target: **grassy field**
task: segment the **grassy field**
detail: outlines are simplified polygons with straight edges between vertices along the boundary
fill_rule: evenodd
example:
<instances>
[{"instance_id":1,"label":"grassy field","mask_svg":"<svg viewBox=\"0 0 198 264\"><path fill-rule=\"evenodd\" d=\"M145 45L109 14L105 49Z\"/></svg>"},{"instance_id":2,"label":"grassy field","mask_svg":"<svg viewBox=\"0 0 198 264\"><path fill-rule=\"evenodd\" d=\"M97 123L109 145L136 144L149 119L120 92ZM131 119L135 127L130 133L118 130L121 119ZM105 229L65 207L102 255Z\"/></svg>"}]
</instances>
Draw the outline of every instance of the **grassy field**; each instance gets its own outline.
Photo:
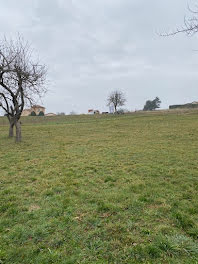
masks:
<instances>
[{"instance_id":1,"label":"grassy field","mask_svg":"<svg viewBox=\"0 0 198 264\"><path fill-rule=\"evenodd\" d=\"M162 112L116 116L75 116L48 118L39 117L22 119L23 142L19 144L13 144L14 140L7 139L8 129L5 117L0 119L0 264L49 264L53 263L64 264L97 264L168 263L189 264L198 263L198 111L188 112Z\"/></svg>"}]
</instances>

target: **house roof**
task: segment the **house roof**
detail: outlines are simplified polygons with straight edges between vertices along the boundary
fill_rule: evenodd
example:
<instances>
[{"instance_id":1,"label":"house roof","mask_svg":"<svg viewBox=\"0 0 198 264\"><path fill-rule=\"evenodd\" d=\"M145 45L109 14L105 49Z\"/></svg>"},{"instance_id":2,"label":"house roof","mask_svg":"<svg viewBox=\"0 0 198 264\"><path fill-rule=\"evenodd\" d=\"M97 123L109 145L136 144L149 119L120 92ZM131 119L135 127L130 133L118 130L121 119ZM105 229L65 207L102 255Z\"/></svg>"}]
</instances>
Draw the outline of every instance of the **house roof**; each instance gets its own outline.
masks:
<instances>
[{"instance_id":1,"label":"house roof","mask_svg":"<svg viewBox=\"0 0 198 264\"><path fill-rule=\"evenodd\" d=\"M45 108L45 107L38 105L33 105L32 108Z\"/></svg>"}]
</instances>

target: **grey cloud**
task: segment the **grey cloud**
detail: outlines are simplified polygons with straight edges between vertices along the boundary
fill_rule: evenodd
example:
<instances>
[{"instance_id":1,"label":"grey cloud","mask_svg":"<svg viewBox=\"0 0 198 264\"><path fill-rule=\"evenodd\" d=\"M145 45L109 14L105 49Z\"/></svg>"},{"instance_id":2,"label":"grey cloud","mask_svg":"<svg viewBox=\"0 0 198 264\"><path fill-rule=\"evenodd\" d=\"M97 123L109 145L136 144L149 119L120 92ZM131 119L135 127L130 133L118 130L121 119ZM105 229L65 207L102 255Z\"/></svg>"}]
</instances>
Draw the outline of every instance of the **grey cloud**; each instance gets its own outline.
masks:
<instances>
[{"instance_id":1,"label":"grey cloud","mask_svg":"<svg viewBox=\"0 0 198 264\"><path fill-rule=\"evenodd\" d=\"M160 32L171 29L182 24L183 18L187 11L187 0L152 0L148 1L144 0L39 0L20 1L7 0L2 3L1 8L2 14L0 18L1 28L1 35L12 35L19 32L30 41L42 59L49 66L49 93L43 101L49 112L71 111L84 112L90 107L106 110L106 98L109 92L115 89L122 89L126 94L128 99L126 107L130 109L141 109L146 100L158 95L161 99L165 108L170 104L197 100L198 94L196 93L198 57L197 53L193 51L197 46L197 37L188 38L182 35L169 38L159 37L156 32Z\"/></svg>"}]
</instances>

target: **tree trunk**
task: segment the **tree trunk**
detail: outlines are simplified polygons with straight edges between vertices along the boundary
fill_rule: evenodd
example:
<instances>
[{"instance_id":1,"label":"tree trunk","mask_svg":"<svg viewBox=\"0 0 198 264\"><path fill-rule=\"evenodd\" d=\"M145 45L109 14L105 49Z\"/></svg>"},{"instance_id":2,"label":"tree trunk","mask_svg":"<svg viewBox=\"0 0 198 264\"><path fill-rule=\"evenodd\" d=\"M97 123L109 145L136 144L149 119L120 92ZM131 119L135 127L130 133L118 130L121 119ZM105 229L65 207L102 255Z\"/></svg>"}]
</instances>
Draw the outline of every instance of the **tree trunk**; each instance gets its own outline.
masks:
<instances>
[{"instance_id":1,"label":"tree trunk","mask_svg":"<svg viewBox=\"0 0 198 264\"><path fill-rule=\"evenodd\" d=\"M11 117L7 115L8 120L10 125L9 130L9 138L12 138L14 135L14 121Z\"/></svg>"},{"instance_id":2,"label":"tree trunk","mask_svg":"<svg viewBox=\"0 0 198 264\"><path fill-rule=\"evenodd\" d=\"M16 129L16 142L21 142L22 137L21 134L21 125L20 121L17 121L15 125Z\"/></svg>"},{"instance_id":3,"label":"tree trunk","mask_svg":"<svg viewBox=\"0 0 198 264\"><path fill-rule=\"evenodd\" d=\"M10 123L9 132L9 138L12 138L14 135L14 124L12 123Z\"/></svg>"},{"instance_id":4,"label":"tree trunk","mask_svg":"<svg viewBox=\"0 0 198 264\"><path fill-rule=\"evenodd\" d=\"M115 104L114 109L114 113L117 113L117 106Z\"/></svg>"}]
</instances>

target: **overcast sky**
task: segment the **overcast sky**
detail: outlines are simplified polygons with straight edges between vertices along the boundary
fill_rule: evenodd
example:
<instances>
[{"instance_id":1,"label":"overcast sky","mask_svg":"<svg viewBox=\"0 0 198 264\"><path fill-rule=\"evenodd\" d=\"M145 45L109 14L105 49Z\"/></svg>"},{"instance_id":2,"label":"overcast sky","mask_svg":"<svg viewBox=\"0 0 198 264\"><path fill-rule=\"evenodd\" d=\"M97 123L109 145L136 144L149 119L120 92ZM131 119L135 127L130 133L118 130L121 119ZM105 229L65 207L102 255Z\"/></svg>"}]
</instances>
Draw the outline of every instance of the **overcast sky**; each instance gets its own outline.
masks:
<instances>
[{"instance_id":1,"label":"overcast sky","mask_svg":"<svg viewBox=\"0 0 198 264\"><path fill-rule=\"evenodd\" d=\"M49 92L42 102L46 107L48 112L63 112L68 113L74 111L85 114L91 108L107 111L106 98L111 91L118 89L125 93L127 100L126 108L130 110L142 109L146 100L159 96L162 101L162 108L166 108L171 104L177 104L198 101L198 50L198 36L188 37L181 35L165 38L159 37L158 33L182 25L184 16L190 15L187 8L188 3L193 4L194 0L82 0L1 0L0 35L14 36L18 33L22 34L31 44L41 59L48 67Z\"/></svg>"}]
</instances>

